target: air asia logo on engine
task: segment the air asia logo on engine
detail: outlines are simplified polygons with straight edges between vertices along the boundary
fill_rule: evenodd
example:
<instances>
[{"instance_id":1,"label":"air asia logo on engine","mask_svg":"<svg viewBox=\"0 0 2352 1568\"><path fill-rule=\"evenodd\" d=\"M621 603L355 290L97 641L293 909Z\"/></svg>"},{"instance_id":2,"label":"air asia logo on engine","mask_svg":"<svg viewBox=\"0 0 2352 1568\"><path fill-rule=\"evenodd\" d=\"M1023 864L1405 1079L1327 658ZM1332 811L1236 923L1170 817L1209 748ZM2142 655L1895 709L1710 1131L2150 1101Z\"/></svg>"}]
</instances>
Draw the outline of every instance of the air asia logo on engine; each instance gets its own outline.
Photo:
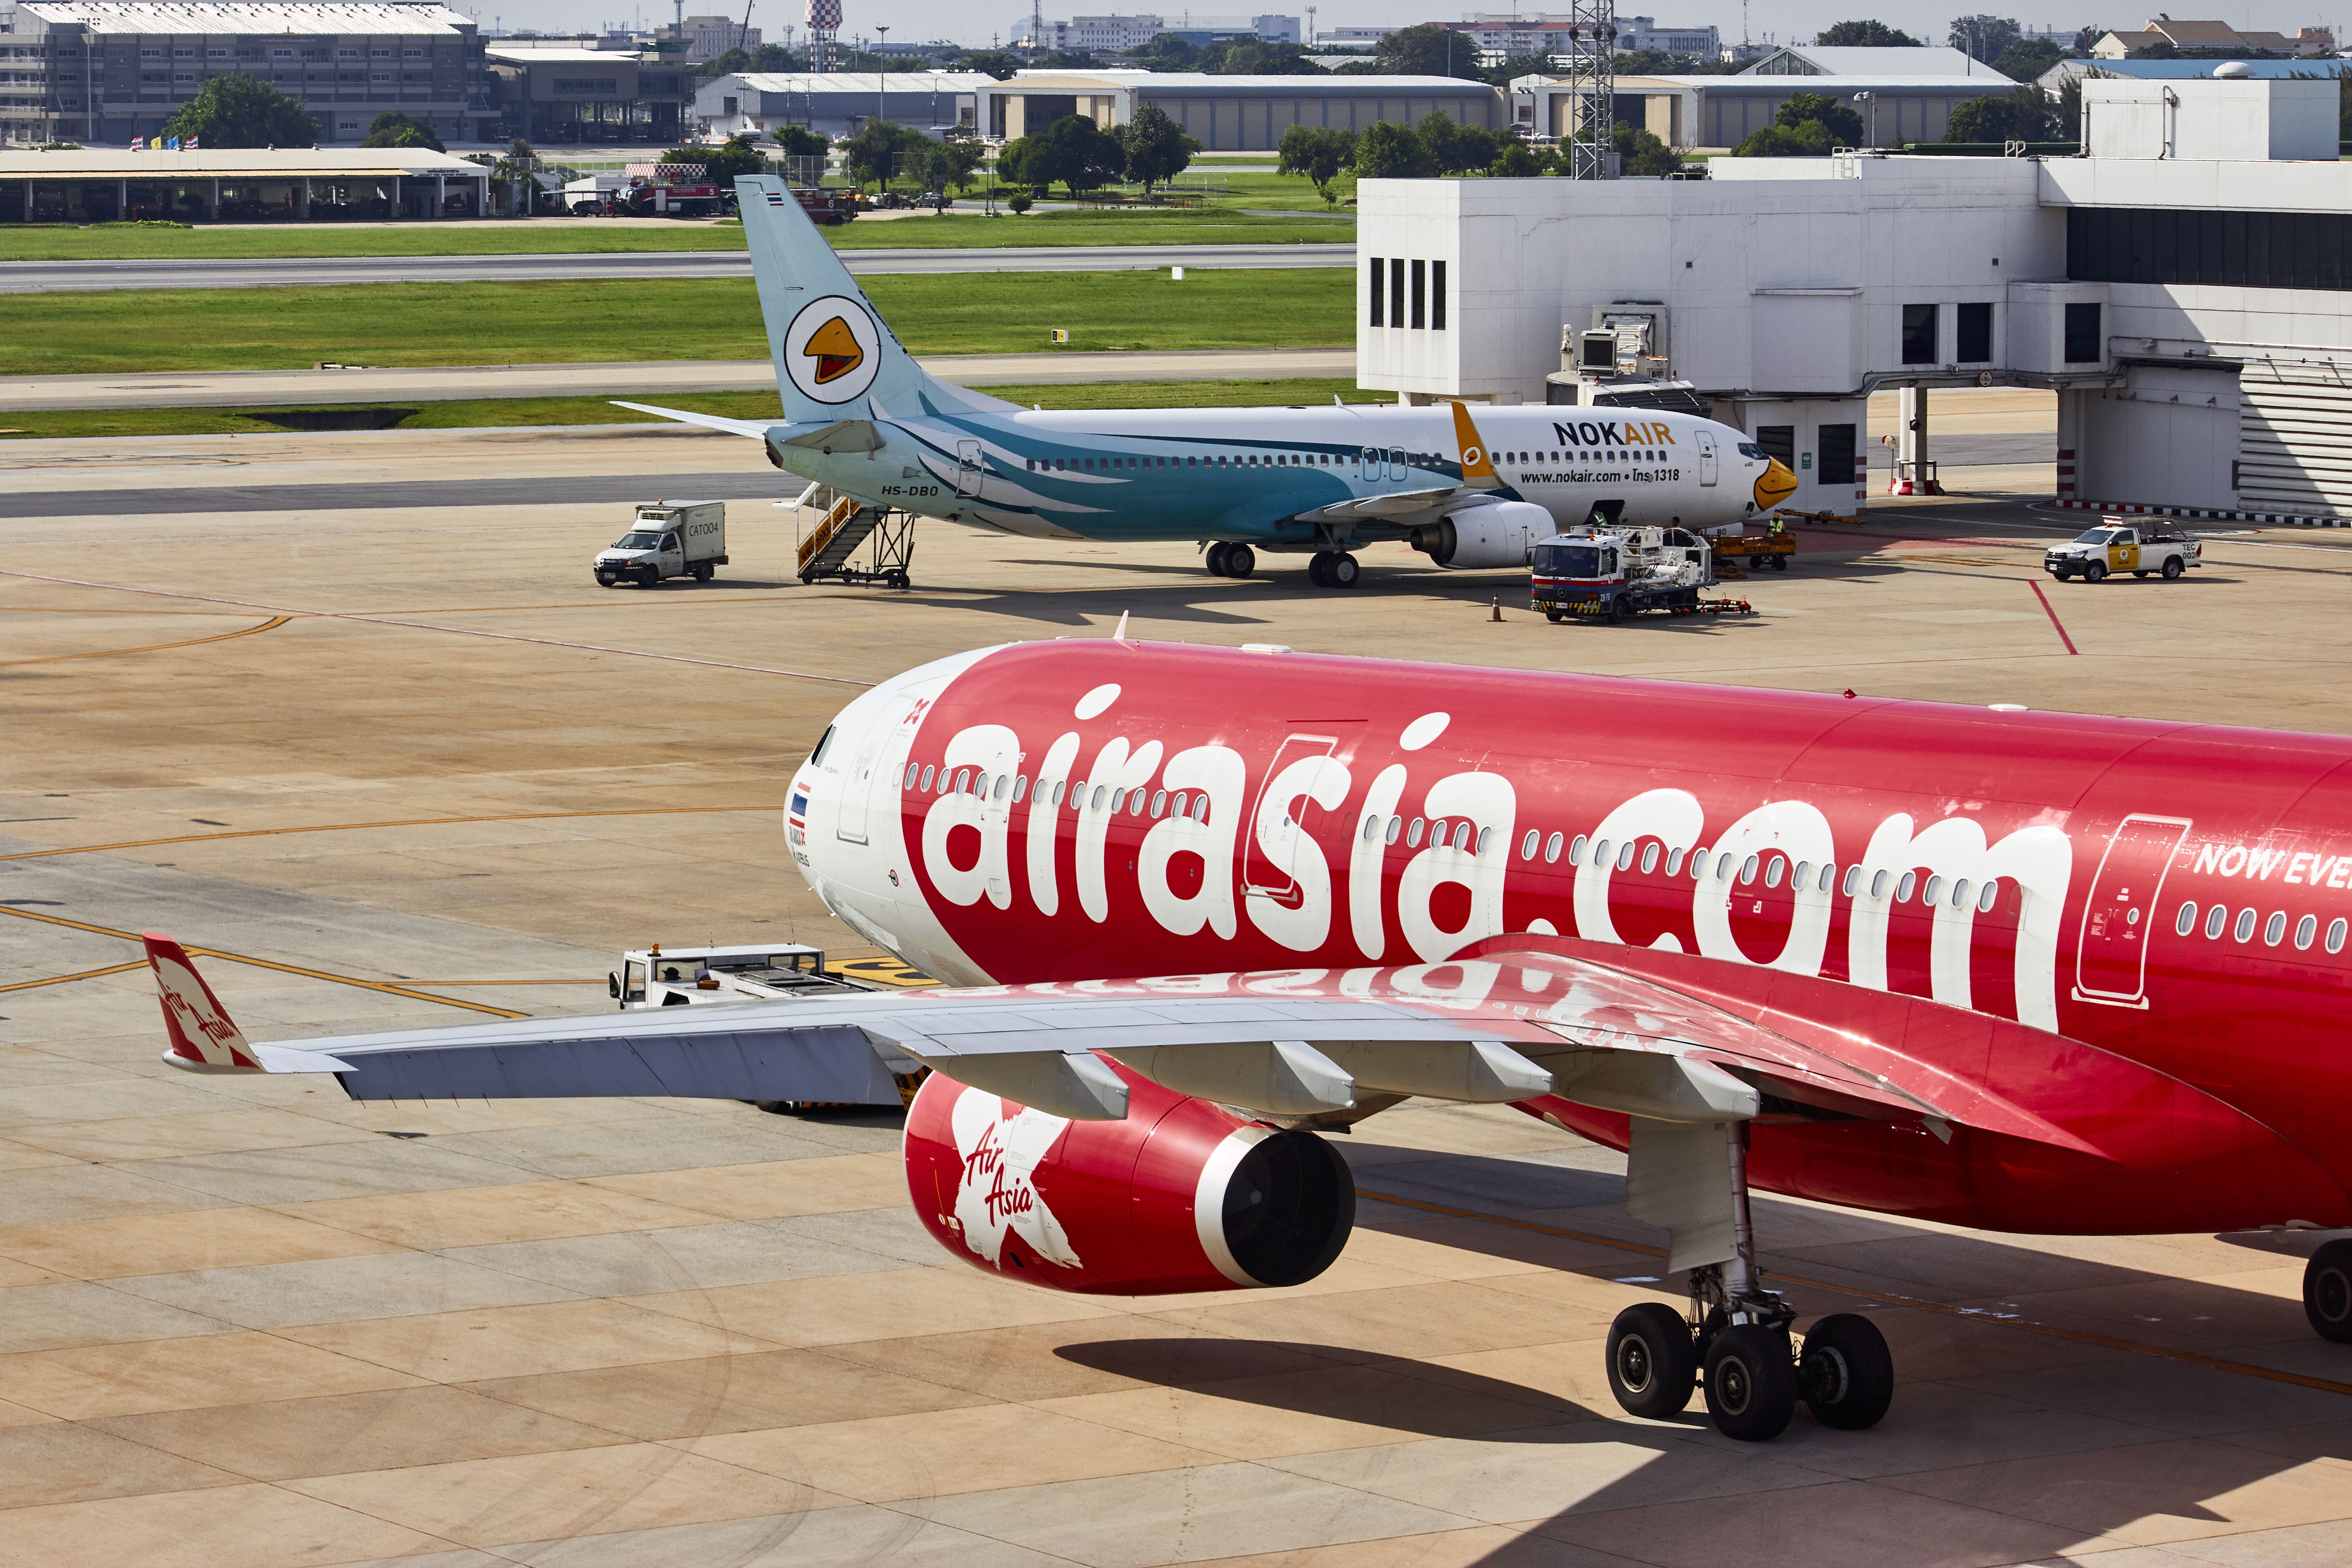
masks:
<instances>
[{"instance_id":1,"label":"air asia logo on engine","mask_svg":"<svg viewBox=\"0 0 2352 1568\"><path fill-rule=\"evenodd\" d=\"M961 1163L954 1218L967 1247L992 1267L1000 1267L1007 1232L1017 1236L1040 1259L1072 1268L1082 1266L1068 1236L1035 1189L1034 1170L1070 1124L1067 1120L1025 1107L1008 1118L1001 1098L968 1087L958 1096L950 1121Z\"/></svg>"},{"instance_id":2,"label":"air asia logo on engine","mask_svg":"<svg viewBox=\"0 0 2352 1568\"><path fill-rule=\"evenodd\" d=\"M879 369L879 333L865 307L848 297L829 295L810 302L798 312L785 333L783 355L786 370L798 391L819 403L836 404L848 402L868 391Z\"/></svg>"}]
</instances>

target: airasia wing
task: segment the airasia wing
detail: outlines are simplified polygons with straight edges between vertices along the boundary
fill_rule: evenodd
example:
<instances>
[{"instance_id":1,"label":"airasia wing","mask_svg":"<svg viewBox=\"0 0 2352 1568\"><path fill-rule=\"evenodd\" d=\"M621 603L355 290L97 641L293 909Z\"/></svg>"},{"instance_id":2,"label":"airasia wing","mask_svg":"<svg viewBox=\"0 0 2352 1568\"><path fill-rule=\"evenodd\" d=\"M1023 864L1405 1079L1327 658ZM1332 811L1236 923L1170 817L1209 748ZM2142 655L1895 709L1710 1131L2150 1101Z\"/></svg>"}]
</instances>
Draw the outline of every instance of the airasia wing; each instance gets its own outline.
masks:
<instances>
[{"instance_id":1,"label":"airasia wing","mask_svg":"<svg viewBox=\"0 0 2352 1568\"><path fill-rule=\"evenodd\" d=\"M1892 1362L1866 1320L1839 1314L1790 1339L1795 1313L1757 1270L1748 1188L2000 1230L2103 1233L2352 1225L2341 1121L2352 1088L2332 1041L2343 1011L2352 743L2329 738L1105 640L1012 645L925 665L856 699L794 776L786 841L811 884L860 933L955 984L935 990L249 1044L170 939L150 938L174 1064L195 1070L331 1072L355 1099L623 1094L898 1103L892 1072L933 1068L908 1111L907 1167L915 1210L945 1247L979 1266L1048 1288L1127 1294L1299 1283L1336 1258L1353 1219L1346 1165L1320 1136L1412 1095L1511 1105L1629 1152L1629 1210L1671 1234L1671 1268L1690 1270L1693 1309L1629 1308L1610 1333L1612 1390L1631 1411L1669 1414L1702 1385L1717 1424L1736 1437L1776 1435L1801 1397L1827 1424L1869 1426L1892 1398ZM2328 1243L2306 1277L2306 1309L2322 1334L2352 1340L2352 1243Z\"/></svg>"}]
</instances>

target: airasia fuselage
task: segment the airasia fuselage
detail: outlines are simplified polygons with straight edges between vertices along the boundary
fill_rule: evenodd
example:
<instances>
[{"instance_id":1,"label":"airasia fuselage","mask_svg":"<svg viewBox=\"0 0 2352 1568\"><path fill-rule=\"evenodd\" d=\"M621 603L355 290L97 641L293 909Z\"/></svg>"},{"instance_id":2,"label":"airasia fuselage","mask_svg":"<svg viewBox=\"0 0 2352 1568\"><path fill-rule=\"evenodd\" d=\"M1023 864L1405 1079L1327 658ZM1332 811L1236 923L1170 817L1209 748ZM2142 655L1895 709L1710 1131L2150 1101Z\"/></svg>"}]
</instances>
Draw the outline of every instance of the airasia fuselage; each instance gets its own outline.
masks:
<instances>
[{"instance_id":1,"label":"airasia fuselage","mask_svg":"<svg viewBox=\"0 0 2352 1568\"><path fill-rule=\"evenodd\" d=\"M2328 1195L2295 1194L2296 1212L2217 1216L2182 1196L2185 1225L2350 1224L2352 1073L2336 1041L2352 976L2352 742L2336 737L1220 648L1066 640L990 648L919 668L858 698L795 777L786 834L804 874L845 921L929 973L966 985L1291 968L1334 984L1366 965L1444 963L1502 933L1547 933L1777 970L2010 1018L2154 1068L2242 1111L2329 1173ZM1790 1173L1853 1131L1794 1129L1772 1146L1759 1129L1759 1184L1820 1192ZM1941 1196L1868 1192L1872 1165L1834 1191L1887 1212L1965 1215L1960 1172ZM2123 1221L2054 1212L2031 1229L2093 1231ZM1606 1117L1570 1121L1614 1142Z\"/></svg>"}]
</instances>

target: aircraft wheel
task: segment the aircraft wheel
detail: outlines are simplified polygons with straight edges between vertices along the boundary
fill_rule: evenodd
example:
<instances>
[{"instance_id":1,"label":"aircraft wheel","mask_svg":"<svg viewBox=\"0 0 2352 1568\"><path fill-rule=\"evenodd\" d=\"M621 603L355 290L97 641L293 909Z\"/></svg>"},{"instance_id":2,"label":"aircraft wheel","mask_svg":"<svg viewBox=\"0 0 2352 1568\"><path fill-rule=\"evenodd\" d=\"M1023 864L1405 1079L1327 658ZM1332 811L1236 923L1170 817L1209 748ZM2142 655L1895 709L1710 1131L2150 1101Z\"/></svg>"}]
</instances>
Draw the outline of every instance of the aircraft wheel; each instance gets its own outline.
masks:
<instances>
[{"instance_id":1,"label":"aircraft wheel","mask_svg":"<svg viewBox=\"0 0 2352 1568\"><path fill-rule=\"evenodd\" d=\"M2352 1239L2338 1239L2322 1245L2307 1263L2303 1284L2304 1307L2312 1329L2324 1339L2341 1343L2352 1343Z\"/></svg>"},{"instance_id":2,"label":"aircraft wheel","mask_svg":"<svg viewBox=\"0 0 2352 1568\"><path fill-rule=\"evenodd\" d=\"M1352 555L1343 552L1336 552L1331 556L1328 573L1330 585L1342 589L1353 588L1360 577L1360 566Z\"/></svg>"},{"instance_id":3,"label":"aircraft wheel","mask_svg":"<svg viewBox=\"0 0 2352 1568\"><path fill-rule=\"evenodd\" d=\"M1227 555L1226 575L1235 579L1245 579L1252 575L1255 565L1255 552L1246 543L1237 543L1230 545Z\"/></svg>"},{"instance_id":4,"label":"aircraft wheel","mask_svg":"<svg viewBox=\"0 0 2352 1568\"><path fill-rule=\"evenodd\" d=\"M2161 569L2161 576L2168 581L2176 581L2184 574L2185 565L2180 557L2175 556L2168 559Z\"/></svg>"},{"instance_id":5,"label":"aircraft wheel","mask_svg":"<svg viewBox=\"0 0 2352 1568\"><path fill-rule=\"evenodd\" d=\"M2102 563L2094 561L2088 563L2084 570L2083 576L2087 583L2095 584L2102 582L2108 574L2108 568Z\"/></svg>"},{"instance_id":6,"label":"aircraft wheel","mask_svg":"<svg viewBox=\"0 0 2352 1568\"><path fill-rule=\"evenodd\" d=\"M1882 1333L1868 1319L1851 1313L1824 1316L1805 1334L1797 1369L1801 1394L1822 1426L1857 1431L1877 1424L1890 1405L1895 1385L1892 1358Z\"/></svg>"},{"instance_id":7,"label":"aircraft wheel","mask_svg":"<svg viewBox=\"0 0 2352 1568\"><path fill-rule=\"evenodd\" d=\"M1654 1419L1671 1417L1685 1409L1695 1386L1696 1357L1689 1327L1679 1313L1661 1302L1643 1302L1622 1310L1612 1322L1607 1342L1607 1367L1612 1394L1628 1414Z\"/></svg>"},{"instance_id":8,"label":"aircraft wheel","mask_svg":"<svg viewBox=\"0 0 2352 1568\"><path fill-rule=\"evenodd\" d=\"M1307 575L1310 584L1326 589L1334 586L1330 570L1331 558L1328 552L1318 552L1310 558L1307 566Z\"/></svg>"},{"instance_id":9,"label":"aircraft wheel","mask_svg":"<svg viewBox=\"0 0 2352 1568\"><path fill-rule=\"evenodd\" d=\"M1231 548L1223 542L1213 542L1208 546L1204 558L1204 567L1212 575L1223 576L1230 574L1228 562Z\"/></svg>"},{"instance_id":10,"label":"aircraft wheel","mask_svg":"<svg viewBox=\"0 0 2352 1568\"><path fill-rule=\"evenodd\" d=\"M1704 1381L1706 1406L1718 1431L1737 1440L1760 1442L1778 1436L1791 1420L1800 1388L1786 1331L1755 1323L1735 1323L1717 1335L1706 1350Z\"/></svg>"}]
</instances>

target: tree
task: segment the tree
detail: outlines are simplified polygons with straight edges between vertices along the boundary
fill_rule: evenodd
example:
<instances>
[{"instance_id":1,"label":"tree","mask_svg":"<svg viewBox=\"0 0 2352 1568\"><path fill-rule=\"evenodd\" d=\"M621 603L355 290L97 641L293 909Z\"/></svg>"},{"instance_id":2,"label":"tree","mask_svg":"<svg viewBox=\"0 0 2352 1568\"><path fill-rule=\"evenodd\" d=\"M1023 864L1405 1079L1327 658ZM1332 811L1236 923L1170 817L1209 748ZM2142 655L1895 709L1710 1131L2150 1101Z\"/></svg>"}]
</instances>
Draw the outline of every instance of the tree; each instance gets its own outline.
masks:
<instances>
[{"instance_id":1,"label":"tree","mask_svg":"<svg viewBox=\"0 0 2352 1568\"><path fill-rule=\"evenodd\" d=\"M1518 54L1507 56L1502 63L1485 74L1492 85L1507 89L1511 82L1524 77L1548 77L1557 73L1550 56L1543 54ZM1644 70L1655 71L1671 69L1670 58L1656 51L1625 51L1615 56L1618 74L1639 74ZM1652 58L1660 63L1645 66L1634 63L1637 58Z\"/></svg>"},{"instance_id":2,"label":"tree","mask_svg":"<svg viewBox=\"0 0 2352 1568\"><path fill-rule=\"evenodd\" d=\"M2052 128L2056 140L2079 142L2082 139L2083 100L2080 77L2071 74L2061 84L2053 105ZM2341 135L2352 135L2352 98L2343 105ZM2108 73L2093 71L2086 74L2105 76ZM2352 84L2352 77L2347 77L2346 81Z\"/></svg>"},{"instance_id":3,"label":"tree","mask_svg":"<svg viewBox=\"0 0 2352 1568\"><path fill-rule=\"evenodd\" d=\"M1161 33L1130 52L1130 58L1141 68L1156 72L1189 71L1198 69L1202 50L1190 41L1172 34Z\"/></svg>"},{"instance_id":4,"label":"tree","mask_svg":"<svg viewBox=\"0 0 2352 1568\"><path fill-rule=\"evenodd\" d=\"M730 47L720 54L710 58L696 68L696 73L705 79L749 71L751 68L751 56L740 47Z\"/></svg>"},{"instance_id":5,"label":"tree","mask_svg":"<svg viewBox=\"0 0 2352 1568\"><path fill-rule=\"evenodd\" d=\"M1418 134L1439 174L1452 174L1487 169L1499 154L1507 137L1475 127L1463 125L1434 110L1419 123Z\"/></svg>"},{"instance_id":6,"label":"tree","mask_svg":"<svg viewBox=\"0 0 2352 1568\"><path fill-rule=\"evenodd\" d=\"M804 127L787 124L776 130L772 137L787 157L824 157L831 147L831 140Z\"/></svg>"},{"instance_id":7,"label":"tree","mask_svg":"<svg viewBox=\"0 0 2352 1568\"><path fill-rule=\"evenodd\" d=\"M1148 198L1154 184L1171 179L1188 166L1192 155L1202 150L1198 140L1186 134L1160 108L1147 101L1137 110L1129 124L1118 128L1114 134L1122 151L1124 178L1141 184Z\"/></svg>"},{"instance_id":8,"label":"tree","mask_svg":"<svg viewBox=\"0 0 2352 1568\"><path fill-rule=\"evenodd\" d=\"M960 126L951 129L940 143L935 163L940 188L952 187L960 192L968 191L977 179L977 174L984 160L984 148L976 136Z\"/></svg>"},{"instance_id":9,"label":"tree","mask_svg":"<svg viewBox=\"0 0 2352 1568\"><path fill-rule=\"evenodd\" d=\"M1009 51L989 50L985 51L966 51L958 61L966 69L983 72L1000 80L1010 79L1023 68L1020 58Z\"/></svg>"},{"instance_id":10,"label":"tree","mask_svg":"<svg viewBox=\"0 0 2352 1568\"><path fill-rule=\"evenodd\" d=\"M767 165L765 156L757 147L751 135L746 132L716 148L696 145L676 145L661 154L658 163L704 166L710 182L730 191L738 175L763 174Z\"/></svg>"},{"instance_id":11,"label":"tree","mask_svg":"<svg viewBox=\"0 0 2352 1568\"><path fill-rule=\"evenodd\" d=\"M854 183L861 186L869 182L884 185L901 173L924 173L921 163L931 142L924 134L880 119L868 119L855 136L839 143L845 170ZM902 169L909 153L914 153L915 169Z\"/></svg>"},{"instance_id":12,"label":"tree","mask_svg":"<svg viewBox=\"0 0 2352 1568\"><path fill-rule=\"evenodd\" d=\"M1277 174L1308 178L1318 194L1328 204L1336 205L1338 197L1331 185L1340 172L1353 164L1356 150L1355 134L1341 128L1293 125L1286 129L1278 145Z\"/></svg>"},{"instance_id":13,"label":"tree","mask_svg":"<svg viewBox=\"0 0 2352 1568\"><path fill-rule=\"evenodd\" d=\"M2005 49L1992 63L1996 70L2016 81L2030 82L2037 79L2067 56L2059 46L2046 39L2021 39Z\"/></svg>"},{"instance_id":14,"label":"tree","mask_svg":"<svg viewBox=\"0 0 2352 1568\"><path fill-rule=\"evenodd\" d=\"M1613 128L1612 144L1619 156L1621 175L1640 176L1661 176L1677 172L1682 166L1680 158L1654 132L1624 121L1618 121Z\"/></svg>"},{"instance_id":15,"label":"tree","mask_svg":"<svg viewBox=\"0 0 2352 1568\"><path fill-rule=\"evenodd\" d=\"M535 151L526 140L516 138L507 152L490 165L494 183L502 192L509 193L510 209L526 216L536 208L536 181L533 174L537 161Z\"/></svg>"},{"instance_id":16,"label":"tree","mask_svg":"<svg viewBox=\"0 0 2352 1568\"><path fill-rule=\"evenodd\" d=\"M1460 78L1465 79L1485 80L1485 73L1478 64L1476 44L1454 30L1430 23L1402 28L1382 37L1375 47L1373 67L1381 73Z\"/></svg>"},{"instance_id":17,"label":"tree","mask_svg":"<svg viewBox=\"0 0 2352 1568\"><path fill-rule=\"evenodd\" d=\"M1544 166L1542 162L1525 143L1515 139L1509 139L1486 172L1494 178L1528 178L1541 174Z\"/></svg>"},{"instance_id":18,"label":"tree","mask_svg":"<svg viewBox=\"0 0 2352 1568\"><path fill-rule=\"evenodd\" d=\"M315 144L320 129L318 121L294 99L250 75L231 73L207 79L163 128L164 136L197 137L209 148L310 147Z\"/></svg>"},{"instance_id":19,"label":"tree","mask_svg":"<svg viewBox=\"0 0 2352 1568\"><path fill-rule=\"evenodd\" d=\"M1438 170L1427 146L1411 126L1382 121L1367 127L1357 138L1354 163L1360 179L1388 178L1424 178L1433 176Z\"/></svg>"},{"instance_id":20,"label":"tree","mask_svg":"<svg viewBox=\"0 0 2352 1568\"><path fill-rule=\"evenodd\" d=\"M367 134L360 144L362 148L395 148L425 147L436 152L446 152L446 147L428 126L399 111L388 111L375 117L369 125Z\"/></svg>"},{"instance_id":21,"label":"tree","mask_svg":"<svg viewBox=\"0 0 2352 1568\"><path fill-rule=\"evenodd\" d=\"M1810 121L1792 128L1775 123L1759 129L1733 149L1733 156L1747 157L1827 156L1832 148L1829 138L1821 122Z\"/></svg>"},{"instance_id":22,"label":"tree","mask_svg":"<svg viewBox=\"0 0 2352 1568\"><path fill-rule=\"evenodd\" d=\"M2030 142L2052 140L2053 115L2050 97L2033 83L2021 83L2007 94L1972 98L1955 106L1951 111L1946 142L1963 143L2000 143L2014 140Z\"/></svg>"},{"instance_id":23,"label":"tree","mask_svg":"<svg viewBox=\"0 0 2352 1568\"><path fill-rule=\"evenodd\" d=\"M1835 98L1821 94L1797 93L1780 106L1775 115L1775 125L1796 131L1808 122L1819 123L1831 145L1858 146L1865 135L1863 116Z\"/></svg>"},{"instance_id":24,"label":"tree","mask_svg":"<svg viewBox=\"0 0 2352 1568\"><path fill-rule=\"evenodd\" d=\"M1948 41L1950 47L1962 50L1975 59L1990 64L2022 37L2022 28L2014 18L2004 19L1982 14L1955 18L1951 23Z\"/></svg>"},{"instance_id":25,"label":"tree","mask_svg":"<svg viewBox=\"0 0 2352 1568\"><path fill-rule=\"evenodd\" d=\"M1922 41L1875 19L1842 21L1821 30L1814 39L1815 46L1823 47L1923 47Z\"/></svg>"},{"instance_id":26,"label":"tree","mask_svg":"<svg viewBox=\"0 0 2352 1568\"><path fill-rule=\"evenodd\" d=\"M999 174L1008 181L1041 191L1055 182L1063 183L1073 197L1106 184L1124 167L1126 153L1118 140L1087 116L1071 114L1055 121L1043 131L1013 140L1006 145L999 156Z\"/></svg>"},{"instance_id":27,"label":"tree","mask_svg":"<svg viewBox=\"0 0 2352 1568\"><path fill-rule=\"evenodd\" d=\"M1196 68L1212 74L1260 75L1312 75L1329 74L1311 58L1301 46L1286 42L1270 42L1251 37L1213 44L1202 52Z\"/></svg>"}]
</instances>

